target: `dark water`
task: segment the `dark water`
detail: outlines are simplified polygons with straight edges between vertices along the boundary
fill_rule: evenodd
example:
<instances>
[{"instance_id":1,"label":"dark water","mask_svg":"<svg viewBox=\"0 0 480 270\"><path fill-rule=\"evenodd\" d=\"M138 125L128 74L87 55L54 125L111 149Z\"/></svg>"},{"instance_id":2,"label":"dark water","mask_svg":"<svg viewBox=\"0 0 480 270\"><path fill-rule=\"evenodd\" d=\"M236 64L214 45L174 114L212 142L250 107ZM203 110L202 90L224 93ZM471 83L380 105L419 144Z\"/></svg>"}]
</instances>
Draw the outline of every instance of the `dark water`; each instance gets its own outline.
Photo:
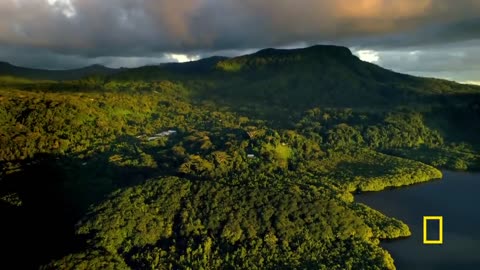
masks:
<instances>
[{"instance_id":1,"label":"dark water","mask_svg":"<svg viewBox=\"0 0 480 270\"><path fill-rule=\"evenodd\" d=\"M373 193L366 193L355 196L356 201L366 204L390 216L396 217L408 224L412 232L412 236L406 239L381 242L382 246L390 252L398 269L402 270L419 269L423 270L438 269L450 269L454 270L467 269L480 270L480 173L450 172L446 171L443 179L413 186ZM443 216L443 245L423 245L423 216ZM428 223L428 239L433 239L438 236L438 223Z\"/></svg>"}]
</instances>

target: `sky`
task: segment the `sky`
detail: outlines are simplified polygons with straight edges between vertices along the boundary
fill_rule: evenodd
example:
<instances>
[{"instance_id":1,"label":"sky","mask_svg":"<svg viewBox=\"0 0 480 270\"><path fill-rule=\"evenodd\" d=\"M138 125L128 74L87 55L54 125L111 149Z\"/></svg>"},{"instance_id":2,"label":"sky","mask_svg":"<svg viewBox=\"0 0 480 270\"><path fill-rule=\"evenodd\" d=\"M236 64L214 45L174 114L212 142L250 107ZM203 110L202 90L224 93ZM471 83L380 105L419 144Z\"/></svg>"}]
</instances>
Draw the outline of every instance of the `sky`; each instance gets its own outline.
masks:
<instances>
[{"instance_id":1,"label":"sky","mask_svg":"<svg viewBox=\"0 0 480 270\"><path fill-rule=\"evenodd\" d=\"M132 67L169 62L184 62L215 55L234 56L252 52L264 48L289 48L304 47L316 44L335 44L349 47L360 58L396 71L423 76L444 78L463 82L480 83L480 0L100 0L0 0L0 60L22 66L55 69L77 68L93 64L100 64L112 67Z\"/></svg>"}]
</instances>

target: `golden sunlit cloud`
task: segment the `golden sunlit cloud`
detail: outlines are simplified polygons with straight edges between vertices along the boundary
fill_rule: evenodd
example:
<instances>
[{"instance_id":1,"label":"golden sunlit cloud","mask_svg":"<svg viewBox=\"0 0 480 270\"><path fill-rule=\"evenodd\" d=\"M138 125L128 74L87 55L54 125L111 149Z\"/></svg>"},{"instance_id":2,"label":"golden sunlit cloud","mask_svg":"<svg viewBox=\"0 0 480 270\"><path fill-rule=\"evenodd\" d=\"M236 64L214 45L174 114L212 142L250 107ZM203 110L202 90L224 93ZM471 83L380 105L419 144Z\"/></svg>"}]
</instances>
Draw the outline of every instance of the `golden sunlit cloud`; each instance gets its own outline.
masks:
<instances>
[{"instance_id":1,"label":"golden sunlit cloud","mask_svg":"<svg viewBox=\"0 0 480 270\"><path fill-rule=\"evenodd\" d=\"M403 0L399 1L383 0L358 0L354 1L348 0L338 0L334 2L335 4L335 13L338 17L354 19L394 19L420 16L426 14L432 6L432 0Z\"/></svg>"}]
</instances>

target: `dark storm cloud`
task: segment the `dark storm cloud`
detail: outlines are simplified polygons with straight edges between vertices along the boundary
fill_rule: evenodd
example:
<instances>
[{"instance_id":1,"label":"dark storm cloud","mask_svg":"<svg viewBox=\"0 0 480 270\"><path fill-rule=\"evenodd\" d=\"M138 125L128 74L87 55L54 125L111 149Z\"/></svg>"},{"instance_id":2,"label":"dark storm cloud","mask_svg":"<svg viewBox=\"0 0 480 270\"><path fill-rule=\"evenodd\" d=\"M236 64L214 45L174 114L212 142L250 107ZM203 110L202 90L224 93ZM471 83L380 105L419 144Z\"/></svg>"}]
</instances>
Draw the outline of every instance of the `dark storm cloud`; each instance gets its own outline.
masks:
<instances>
[{"instance_id":1,"label":"dark storm cloud","mask_svg":"<svg viewBox=\"0 0 480 270\"><path fill-rule=\"evenodd\" d=\"M140 63L142 59L165 59L164 53L183 53L199 55L209 55L224 51L241 51L256 48L286 46L300 42L305 45L324 42L371 48L400 48L461 42L480 38L479 31L480 1L476 0L273 0L59 0L1 0L0 5L0 57L11 59L25 59L18 62L27 63L30 54L31 64L41 63L57 67L75 66L96 61L104 63L115 61L112 57L120 57Z\"/></svg>"},{"instance_id":2,"label":"dark storm cloud","mask_svg":"<svg viewBox=\"0 0 480 270\"><path fill-rule=\"evenodd\" d=\"M455 43L461 43L467 41L476 40L480 40L480 18L465 18L460 21L445 23L430 24L420 28L406 32L394 33L378 36L374 39L366 37L360 37L352 39L347 39L343 41L345 44L359 47L378 48L397 48L399 49L409 47L441 47Z\"/></svg>"}]
</instances>

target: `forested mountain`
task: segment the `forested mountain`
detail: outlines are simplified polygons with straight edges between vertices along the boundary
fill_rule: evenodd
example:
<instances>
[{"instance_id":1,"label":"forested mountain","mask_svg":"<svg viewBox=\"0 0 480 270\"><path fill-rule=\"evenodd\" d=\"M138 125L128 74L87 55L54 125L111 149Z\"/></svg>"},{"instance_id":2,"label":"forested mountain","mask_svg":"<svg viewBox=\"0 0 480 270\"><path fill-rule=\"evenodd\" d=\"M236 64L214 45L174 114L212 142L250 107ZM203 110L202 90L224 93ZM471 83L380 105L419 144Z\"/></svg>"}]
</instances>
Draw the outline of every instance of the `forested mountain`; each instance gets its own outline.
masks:
<instances>
[{"instance_id":1,"label":"forested mountain","mask_svg":"<svg viewBox=\"0 0 480 270\"><path fill-rule=\"evenodd\" d=\"M129 84L133 81L142 83L163 80L174 81L183 85L188 93L190 99L200 102L214 102L246 116L266 118L272 121L276 119L283 124L294 114L298 119L305 110L317 107L328 108L352 108L363 111L389 111L393 108L407 108L427 113L436 109L442 115L445 106L455 111L462 111L465 104L471 109L479 104L480 86L468 85L439 79L423 78L402 74L362 61L352 54L348 48L333 46L318 46L302 49L287 50L273 49L265 49L253 54L228 59L217 57L181 64L168 64L161 66L152 66L129 70L116 74L105 81L105 85L115 90L131 90ZM470 126L471 115L462 118L465 125ZM442 121L448 126L459 121ZM449 118L444 114L439 120ZM457 104L462 108L454 108Z\"/></svg>"},{"instance_id":2,"label":"forested mountain","mask_svg":"<svg viewBox=\"0 0 480 270\"><path fill-rule=\"evenodd\" d=\"M331 46L315 46L310 48L293 50L266 49L253 54L234 58L215 57L182 64L165 64L118 71L113 73L59 81L44 77L0 77L0 182L1 240L7 251L1 264L10 268L85 269L394 269L394 258L379 246L379 240L410 236L410 230L403 222L354 201L352 193L413 184L443 177L439 169L476 170L480 168L480 87L459 84L443 80L420 78L401 74L361 61L346 48ZM17 260L19 255L29 256L28 260Z\"/></svg>"}]
</instances>

